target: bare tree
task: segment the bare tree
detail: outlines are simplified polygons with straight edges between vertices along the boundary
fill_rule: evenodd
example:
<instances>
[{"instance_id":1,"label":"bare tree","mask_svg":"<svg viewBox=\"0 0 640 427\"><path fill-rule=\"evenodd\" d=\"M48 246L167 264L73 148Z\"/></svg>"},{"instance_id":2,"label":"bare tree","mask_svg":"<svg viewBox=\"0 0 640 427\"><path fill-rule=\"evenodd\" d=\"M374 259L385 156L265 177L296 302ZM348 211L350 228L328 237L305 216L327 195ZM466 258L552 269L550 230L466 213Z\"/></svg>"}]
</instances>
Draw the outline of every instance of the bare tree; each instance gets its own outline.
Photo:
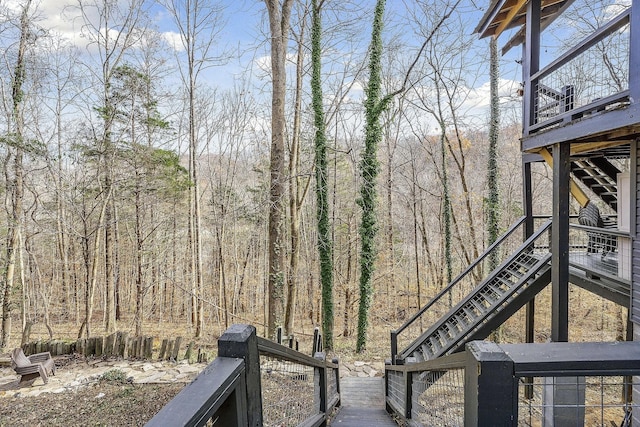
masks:
<instances>
[{"instance_id":1,"label":"bare tree","mask_svg":"<svg viewBox=\"0 0 640 427\"><path fill-rule=\"evenodd\" d=\"M285 256L285 204L287 176L284 172L286 168L285 150L286 144L286 122L285 111L286 89L286 60L291 13L293 0L264 0L269 18L271 57L271 77L272 81L271 112L270 194L269 207L269 253L268 286L269 299L267 324L269 337L274 335L276 327L283 324L284 314Z\"/></svg>"},{"instance_id":2,"label":"bare tree","mask_svg":"<svg viewBox=\"0 0 640 427\"><path fill-rule=\"evenodd\" d=\"M189 172L192 185L190 194L189 235L189 254L191 275L192 313L192 323L195 328L195 337L201 337L204 318L204 296L201 224L201 195L198 170L198 155L199 151L198 128L196 108L196 93L202 72L208 68L224 63L226 59L224 53L215 53L216 37L223 28L223 7L219 3L202 0L169 0L162 2L170 13L179 31L186 58L186 65L179 61L179 68L186 95L188 123L187 135L189 150Z\"/></svg>"}]
</instances>

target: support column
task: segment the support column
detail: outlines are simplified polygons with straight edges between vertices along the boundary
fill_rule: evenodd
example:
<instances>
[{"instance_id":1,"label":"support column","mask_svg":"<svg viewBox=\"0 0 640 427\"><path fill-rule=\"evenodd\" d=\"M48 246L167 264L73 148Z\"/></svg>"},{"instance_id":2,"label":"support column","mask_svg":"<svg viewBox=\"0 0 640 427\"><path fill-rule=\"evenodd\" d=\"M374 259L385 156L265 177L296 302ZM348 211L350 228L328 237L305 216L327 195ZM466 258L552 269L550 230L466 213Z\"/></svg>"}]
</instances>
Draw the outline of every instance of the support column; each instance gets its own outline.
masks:
<instances>
[{"instance_id":1,"label":"support column","mask_svg":"<svg viewBox=\"0 0 640 427\"><path fill-rule=\"evenodd\" d=\"M532 198L532 186L531 163L527 161L523 157L523 205L525 218L523 242L527 240L534 232L534 224ZM533 343L535 339L535 296L526 304L525 333L525 338L527 343ZM523 379L525 384L525 398L530 399L534 398L533 389L533 377L527 377Z\"/></svg>"},{"instance_id":2,"label":"support column","mask_svg":"<svg viewBox=\"0 0 640 427\"><path fill-rule=\"evenodd\" d=\"M534 233L534 223L532 201L532 190L531 167L531 163L523 159L523 200L525 220L523 241L529 238ZM535 309L535 297L526 305L526 323L525 330L526 342L530 343L534 342L534 329L535 321L534 317Z\"/></svg>"},{"instance_id":3,"label":"support column","mask_svg":"<svg viewBox=\"0 0 640 427\"><path fill-rule=\"evenodd\" d=\"M564 143L553 145L553 189L552 240L551 244L552 256L552 304L551 339L555 342L568 342L568 310L569 256L569 209L570 151L570 144Z\"/></svg>"},{"instance_id":4,"label":"support column","mask_svg":"<svg viewBox=\"0 0 640 427\"><path fill-rule=\"evenodd\" d=\"M523 135L526 137L529 133L529 129L530 125L535 123L535 110L534 106L536 97L537 87L537 81L532 81L531 76L539 71L540 53L540 30L541 0L530 0L527 5L526 26L525 42L523 46L523 73L524 89L523 112Z\"/></svg>"}]
</instances>

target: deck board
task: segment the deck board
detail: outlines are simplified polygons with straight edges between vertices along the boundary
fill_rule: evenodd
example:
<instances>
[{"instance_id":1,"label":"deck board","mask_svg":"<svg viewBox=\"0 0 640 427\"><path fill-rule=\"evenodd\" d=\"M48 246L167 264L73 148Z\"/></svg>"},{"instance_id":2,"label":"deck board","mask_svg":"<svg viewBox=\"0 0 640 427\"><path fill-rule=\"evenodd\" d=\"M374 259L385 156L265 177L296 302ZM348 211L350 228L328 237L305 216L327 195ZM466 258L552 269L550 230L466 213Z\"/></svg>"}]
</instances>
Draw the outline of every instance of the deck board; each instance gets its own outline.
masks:
<instances>
[{"instance_id":1,"label":"deck board","mask_svg":"<svg viewBox=\"0 0 640 427\"><path fill-rule=\"evenodd\" d=\"M329 425L343 427L355 427L359 426L374 427L395 427L397 425L385 410L384 382L384 378L380 377L367 378L349 377L345 377L340 380L341 403L341 407L336 416Z\"/></svg>"}]
</instances>

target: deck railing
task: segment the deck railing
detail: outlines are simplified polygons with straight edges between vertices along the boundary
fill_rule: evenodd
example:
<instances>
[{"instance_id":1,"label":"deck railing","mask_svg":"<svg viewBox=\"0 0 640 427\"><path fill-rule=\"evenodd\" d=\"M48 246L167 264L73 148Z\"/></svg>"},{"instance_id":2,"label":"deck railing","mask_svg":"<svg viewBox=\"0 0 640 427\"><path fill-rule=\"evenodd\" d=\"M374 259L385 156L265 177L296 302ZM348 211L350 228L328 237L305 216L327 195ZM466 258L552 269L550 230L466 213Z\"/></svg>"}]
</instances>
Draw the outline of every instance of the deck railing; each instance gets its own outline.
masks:
<instances>
[{"instance_id":1,"label":"deck railing","mask_svg":"<svg viewBox=\"0 0 640 427\"><path fill-rule=\"evenodd\" d=\"M630 38L629 34L630 8L629 8L580 42L541 70L531 76L531 92L525 102L529 102L531 114L525 126L525 135L585 116L585 115L623 105L629 101L629 64Z\"/></svg>"},{"instance_id":2,"label":"deck railing","mask_svg":"<svg viewBox=\"0 0 640 427\"><path fill-rule=\"evenodd\" d=\"M218 357L155 416L146 426L202 426L206 425L233 426L318 426L326 424L334 408L340 405L338 361L326 362L324 353L318 352L312 357L287 347L256 336L255 327L248 325L233 325L218 339Z\"/></svg>"},{"instance_id":3,"label":"deck railing","mask_svg":"<svg viewBox=\"0 0 640 427\"><path fill-rule=\"evenodd\" d=\"M411 421L412 425L462 426L464 422L464 392L466 357L465 353L455 354L424 362L405 365L387 365L385 375L385 390L387 406L387 411L395 414L402 419Z\"/></svg>"},{"instance_id":4,"label":"deck railing","mask_svg":"<svg viewBox=\"0 0 640 427\"><path fill-rule=\"evenodd\" d=\"M603 425L629 426L631 411L640 411L638 403L632 401L632 387L637 385L637 377L640 373L640 342L604 343L497 344L482 341L468 343L465 352L415 364L386 366L386 389L387 409L407 425L470 426L500 425L511 426L568 425ZM533 377L533 383L524 380Z\"/></svg>"},{"instance_id":5,"label":"deck railing","mask_svg":"<svg viewBox=\"0 0 640 427\"><path fill-rule=\"evenodd\" d=\"M570 262L572 266L584 270L589 274L607 278L618 281L630 279L630 271L625 271L631 264L630 254L624 251L623 239L630 239L629 233L622 232L614 228L591 227L572 223L570 227L569 241L570 251Z\"/></svg>"}]
</instances>

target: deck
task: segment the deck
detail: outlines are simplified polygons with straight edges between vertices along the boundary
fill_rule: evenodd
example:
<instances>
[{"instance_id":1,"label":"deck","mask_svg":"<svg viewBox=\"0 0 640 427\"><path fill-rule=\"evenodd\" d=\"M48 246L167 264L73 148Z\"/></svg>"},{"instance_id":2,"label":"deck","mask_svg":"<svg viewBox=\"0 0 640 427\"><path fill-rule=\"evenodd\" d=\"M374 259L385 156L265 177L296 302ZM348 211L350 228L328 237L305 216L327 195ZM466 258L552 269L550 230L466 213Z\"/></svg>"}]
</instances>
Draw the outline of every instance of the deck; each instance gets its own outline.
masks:
<instances>
[{"instance_id":1,"label":"deck","mask_svg":"<svg viewBox=\"0 0 640 427\"><path fill-rule=\"evenodd\" d=\"M393 427L397 426L385 409L384 378L380 377L367 378L349 377L345 377L341 379L340 389L342 405L335 418L329 424L333 426L350 427L364 426L371 427Z\"/></svg>"}]
</instances>

